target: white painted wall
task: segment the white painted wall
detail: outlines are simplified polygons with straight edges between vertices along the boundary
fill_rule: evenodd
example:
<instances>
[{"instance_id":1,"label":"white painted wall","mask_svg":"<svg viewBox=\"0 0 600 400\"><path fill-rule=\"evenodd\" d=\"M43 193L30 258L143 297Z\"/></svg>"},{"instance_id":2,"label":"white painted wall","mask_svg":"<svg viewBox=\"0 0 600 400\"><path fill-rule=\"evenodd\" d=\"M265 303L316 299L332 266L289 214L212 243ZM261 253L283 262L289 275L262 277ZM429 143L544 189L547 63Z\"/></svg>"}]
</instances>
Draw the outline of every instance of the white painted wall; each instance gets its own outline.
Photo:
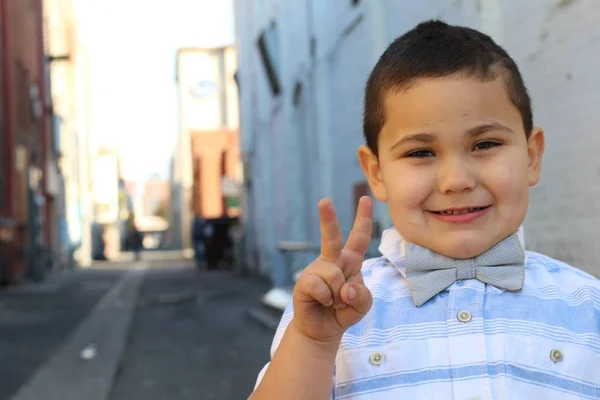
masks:
<instances>
[{"instance_id":1,"label":"white painted wall","mask_svg":"<svg viewBox=\"0 0 600 400\"><path fill-rule=\"evenodd\" d=\"M362 1L355 8L350 0L239 0L237 17L240 58L242 139L245 157L252 160L253 187L248 195L247 223L265 271L271 268L276 240L299 239L307 230L312 241L318 240L318 221L316 217L316 201L325 195L334 199L343 232L348 233L353 220L352 185L364 179L356 158L356 149L362 142L362 100L364 85L370 70L390 42L422 20L434 18L479 29L491 35L511 54L521 69L533 100L535 123L546 129L547 147L541 184L532 190L531 208L525 225L529 249L542 252L600 276L600 249L594 242L600 235L600 141L595 114L600 104L600 16L595 0L453 0L396 0ZM276 99L270 94L256 44L259 33L274 19L279 25L283 91ZM302 81L306 120L299 127L298 111L293 105L294 86ZM385 228L390 225L385 205L377 205L376 217ZM316 39L316 55L310 55L310 36ZM298 146L302 146L309 162L299 155Z\"/></svg>"}]
</instances>

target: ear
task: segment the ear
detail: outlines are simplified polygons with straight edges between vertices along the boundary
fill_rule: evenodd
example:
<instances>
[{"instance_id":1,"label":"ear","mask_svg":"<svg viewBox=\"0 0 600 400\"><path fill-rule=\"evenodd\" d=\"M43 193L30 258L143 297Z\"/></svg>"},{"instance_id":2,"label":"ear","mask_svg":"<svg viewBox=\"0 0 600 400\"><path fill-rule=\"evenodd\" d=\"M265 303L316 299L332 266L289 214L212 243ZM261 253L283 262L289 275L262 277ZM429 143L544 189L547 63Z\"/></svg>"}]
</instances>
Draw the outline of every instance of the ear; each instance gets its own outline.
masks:
<instances>
[{"instance_id":1,"label":"ear","mask_svg":"<svg viewBox=\"0 0 600 400\"><path fill-rule=\"evenodd\" d=\"M361 167L367 179L370 189L374 196L378 201L385 202L387 201L387 193L383 182L383 178L378 157L374 155L368 146L363 145L358 148L358 156Z\"/></svg>"},{"instance_id":2,"label":"ear","mask_svg":"<svg viewBox=\"0 0 600 400\"><path fill-rule=\"evenodd\" d=\"M528 141L528 174L529 186L533 186L537 184L540 178L543 154L545 149L545 138L543 130L538 127L533 129Z\"/></svg>"}]
</instances>

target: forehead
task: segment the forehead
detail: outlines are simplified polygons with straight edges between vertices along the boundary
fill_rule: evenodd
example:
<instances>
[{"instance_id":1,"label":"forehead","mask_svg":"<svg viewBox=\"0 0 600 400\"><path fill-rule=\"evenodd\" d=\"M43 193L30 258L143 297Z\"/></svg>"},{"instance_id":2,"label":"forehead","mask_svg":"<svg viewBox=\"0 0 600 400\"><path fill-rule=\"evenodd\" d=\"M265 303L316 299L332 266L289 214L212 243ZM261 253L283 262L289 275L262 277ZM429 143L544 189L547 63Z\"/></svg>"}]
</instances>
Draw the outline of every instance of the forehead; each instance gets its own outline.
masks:
<instances>
[{"instance_id":1,"label":"forehead","mask_svg":"<svg viewBox=\"0 0 600 400\"><path fill-rule=\"evenodd\" d=\"M417 131L425 130L439 133L467 131L470 125L493 122L499 122L508 126L516 132L523 132L521 115L509 98L507 87L502 78L489 81L481 81L475 78L461 77L445 77L441 78L421 78L407 89L399 91L388 91L385 96L385 122L379 139L384 140L397 137L403 134L413 134Z\"/></svg>"}]
</instances>

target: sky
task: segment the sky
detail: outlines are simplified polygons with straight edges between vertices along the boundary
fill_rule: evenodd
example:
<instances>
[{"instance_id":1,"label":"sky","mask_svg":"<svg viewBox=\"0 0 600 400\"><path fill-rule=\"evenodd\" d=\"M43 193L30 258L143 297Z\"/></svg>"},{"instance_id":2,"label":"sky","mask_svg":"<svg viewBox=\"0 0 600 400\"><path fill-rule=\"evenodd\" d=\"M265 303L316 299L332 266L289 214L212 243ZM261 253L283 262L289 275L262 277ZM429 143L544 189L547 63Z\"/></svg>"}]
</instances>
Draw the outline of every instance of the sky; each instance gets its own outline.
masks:
<instances>
[{"instance_id":1,"label":"sky","mask_svg":"<svg viewBox=\"0 0 600 400\"><path fill-rule=\"evenodd\" d=\"M89 117L91 141L97 145L121 148L122 168L126 180L142 181L152 177L168 178L170 161L178 132L177 88L175 83L177 49L184 47L208 47L232 44L235 39L233 5L233 0L74 0L81 40L86 46L89 58L90 90L90 113Z\"/></svg>"}]
</instances>

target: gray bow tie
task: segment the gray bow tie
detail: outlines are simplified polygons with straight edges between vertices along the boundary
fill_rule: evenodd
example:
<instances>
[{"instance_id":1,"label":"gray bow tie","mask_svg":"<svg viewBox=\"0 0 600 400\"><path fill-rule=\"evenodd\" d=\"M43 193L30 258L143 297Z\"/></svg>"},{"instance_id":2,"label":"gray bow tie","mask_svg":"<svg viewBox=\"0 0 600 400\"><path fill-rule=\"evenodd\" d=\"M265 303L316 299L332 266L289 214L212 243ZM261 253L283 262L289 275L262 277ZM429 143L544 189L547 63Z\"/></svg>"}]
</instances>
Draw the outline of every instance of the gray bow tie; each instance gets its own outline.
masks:
<instances>
[{"instance_id":1,"label":"gray bow tie","mask_svg":"<svg viewBox=\"0 0 600 400\"><path fill-rule=\"evenodd\" d=\"M455 259L441 255L418 245L406 242L406 250L404 259L406 275L415 305L419 307L458 280L475 279L508 291L518 291L522 289L525 277L524 252L517 235L511 235L481 255L470 259Z\"/></svg>"}]
</instances>

